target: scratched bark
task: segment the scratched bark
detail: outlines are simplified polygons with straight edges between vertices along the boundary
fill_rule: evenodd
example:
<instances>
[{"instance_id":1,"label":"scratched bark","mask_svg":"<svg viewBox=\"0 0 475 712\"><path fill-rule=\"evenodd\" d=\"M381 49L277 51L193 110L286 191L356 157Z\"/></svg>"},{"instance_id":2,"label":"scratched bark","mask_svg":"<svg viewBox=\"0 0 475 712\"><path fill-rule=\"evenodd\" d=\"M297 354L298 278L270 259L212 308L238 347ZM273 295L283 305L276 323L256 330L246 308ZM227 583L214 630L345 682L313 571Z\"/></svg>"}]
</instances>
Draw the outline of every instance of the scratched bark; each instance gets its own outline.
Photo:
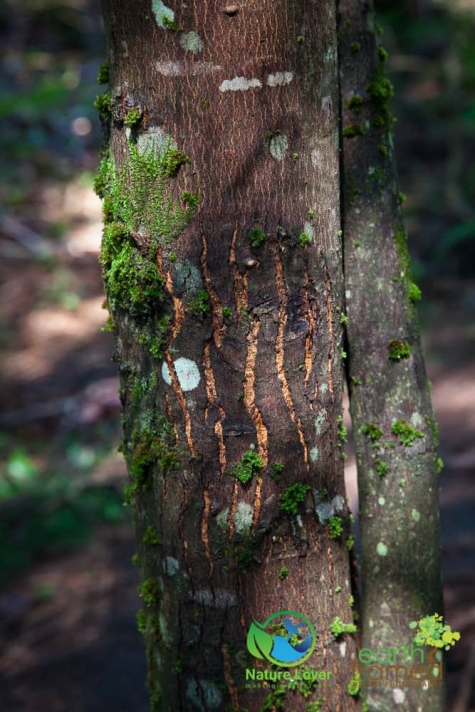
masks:
<instances>
[{"instance_id":1,"label":"scratched bark","mask_svg":"<svg viewBox=\"0 0 475 712\"><path fill-rule=\"evenodd\" d=\"M113 313L124 410L124 452L133 449L134 433L152 413L163 413L173 425L180 466L166 473L156 461L149 466L150 490L137 492L133 507L142 580L157 582L158 599L144 606L152 708L163 711L229 709L260 710L271 689L246 690L245 667L267 667L245 652L248 625L281 610L299 610L313 621L319 638L310 665L331 672L329 683L319 683L308 699L296 692L286 693L285 709L304 710L311 700L323 699L321 710L354 710L357 703L346 693L356 644L350 635L336 641L328 629L335 616L351 623L349 559L344 537L329 538L328 512L347 518L337 418L342 410L342 334L339 316L343 290L339 205L338 92L335 4L331 1L243 0L232 5L218 0L190 0L186 3L104 0L104 13L108 38L113 116L110 141L116 165L128 160L124 109L139 105L144 115L134 138L159 127L191 161L182 165L172 187L175 192L199 190L200 200L196 214L170 248L161 250L157 264L168 296L163 308L171 317L165 339L164 364L137 341L133 315ZM263 469L244 485L227 473L252 446L263 461ZM312 488L295 517L280 510L281 493L296 481ZM137 401L132 382L157 373L155 390ZM196 313L189 305L199 289L205 289L210 310ZM257 225L267 237L260 246L252 247L247 234ZM150 525L156 530L160 543L152 548L142 540ZM180 377L178 359L187 359L188 377ZM270 475L273 462L284 466L279 480Z\"/></svg>"}]
</instances>

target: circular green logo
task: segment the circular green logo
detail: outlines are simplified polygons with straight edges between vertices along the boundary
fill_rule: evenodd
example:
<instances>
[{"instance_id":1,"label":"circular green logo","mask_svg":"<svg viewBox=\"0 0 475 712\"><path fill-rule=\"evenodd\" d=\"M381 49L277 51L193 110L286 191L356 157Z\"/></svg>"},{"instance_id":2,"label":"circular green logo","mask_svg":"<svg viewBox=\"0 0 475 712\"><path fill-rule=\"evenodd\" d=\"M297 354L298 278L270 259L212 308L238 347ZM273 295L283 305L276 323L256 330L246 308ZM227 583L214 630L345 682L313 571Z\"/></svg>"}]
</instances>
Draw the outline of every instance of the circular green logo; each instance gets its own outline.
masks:
<instances>
[{"instance_id":1,"label":"circular green logo","mask_svg":"<svg viewBox=\"0 0 475 712\"><path fill-rule=\"evenodd\" d=\"M310 620L303 614L293 611L281 611L271 615L267 620L262 623L254 620L249 628L247 639L247 649L255 658L264 659L273 664L284 667L296 666L306 662L313 652L316 644L316 635L314 627Z\"/></svg>"}]
</instances>

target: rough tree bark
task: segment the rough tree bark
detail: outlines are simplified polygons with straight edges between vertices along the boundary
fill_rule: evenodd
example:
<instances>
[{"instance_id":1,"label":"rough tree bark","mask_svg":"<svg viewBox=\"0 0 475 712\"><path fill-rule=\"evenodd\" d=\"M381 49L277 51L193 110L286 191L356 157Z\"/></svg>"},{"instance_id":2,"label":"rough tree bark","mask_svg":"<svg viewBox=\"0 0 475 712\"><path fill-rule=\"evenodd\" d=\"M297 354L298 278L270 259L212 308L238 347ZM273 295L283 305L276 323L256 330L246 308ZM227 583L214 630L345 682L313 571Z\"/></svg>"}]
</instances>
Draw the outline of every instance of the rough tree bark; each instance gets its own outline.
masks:
<instances>
[{"instance_id":1,"label":"rough tree bark","mask_svg":"<svg viewBox=\"0 0 475 712\"><path fill-rule=\"evenodd\" d=\"M331 625L335 617L352 624L349 548L351 539L344 489L342 451L342 326L343 281L339 204L339 105L335 3L331 0L189 1L103 0L109 52L110 92L97 101L105 121L109 120L110 153L105 153L96 185L103 197L106 223L101 257L121 379L125 455L130 476L128 495L134 514L143 606L139 621L146 637L152 710L293 709L354 710L358 702L347 691L356 650L354 638ZM267 668L245 654L248 626L285 609L303 613L313 622L319 639L310 664L331 674L328 681L290 689L246 689L245 667Z\"/></svg>"},{"instance_id":2,"label":"rough tree bark","mask_svg":"<svg viewBox=\"0 0 475 712\"><path fill-rule=\"evenodd\" d=\"M421 294L412 281L393 153L392 118L387 105L393 90L383 71L387 52L379 45L371 0L340 0L340 68L343 151L343 207L344 257L351 412L357 456L360 511L363 594L363 647L374 650L410 647L413 636L409 623L442 611L439 529L439 461L437 449L437 427L432 410L420 341L415 302ZM363 688L368 709L386 711L395 705L402 710L443 710L443 686L431 686L426 690L421 680L412 687L402 684L378 689L363 675ZM409 657L400 653L397 663L407 664Z\"/></svg>"}]
</instances>

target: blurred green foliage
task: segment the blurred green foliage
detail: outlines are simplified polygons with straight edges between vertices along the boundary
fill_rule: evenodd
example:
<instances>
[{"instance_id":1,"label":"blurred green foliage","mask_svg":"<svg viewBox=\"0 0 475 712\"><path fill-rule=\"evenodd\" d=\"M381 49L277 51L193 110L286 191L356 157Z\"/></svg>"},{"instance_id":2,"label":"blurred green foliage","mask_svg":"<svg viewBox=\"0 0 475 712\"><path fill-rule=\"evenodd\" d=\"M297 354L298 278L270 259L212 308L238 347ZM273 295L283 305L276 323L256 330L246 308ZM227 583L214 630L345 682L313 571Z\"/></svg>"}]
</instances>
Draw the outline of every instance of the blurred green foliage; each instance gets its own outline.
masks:
<instances>
[{"instance_id":1,"label":"blurred green foliage","mask_svg":"<svg viewBox=\"0 0 475 712\"><path fill-rule=\"evenodd\" d=\"M38 557L60 553L83 546L91 540L98 525L103 524L113 525L126 520L128 516L123 504L123 495L120 486L91 482L90 473L108 453L107 442L97 447L73 438L65 447L63 468L52 472L40 444L36 445L36 456L17 445L9 447L9 439L4 437L1 449L5 452L4 463L0 470L0 584L7 582L13 574L17 574L26 568Z\"/></svg>"}]
</instances>

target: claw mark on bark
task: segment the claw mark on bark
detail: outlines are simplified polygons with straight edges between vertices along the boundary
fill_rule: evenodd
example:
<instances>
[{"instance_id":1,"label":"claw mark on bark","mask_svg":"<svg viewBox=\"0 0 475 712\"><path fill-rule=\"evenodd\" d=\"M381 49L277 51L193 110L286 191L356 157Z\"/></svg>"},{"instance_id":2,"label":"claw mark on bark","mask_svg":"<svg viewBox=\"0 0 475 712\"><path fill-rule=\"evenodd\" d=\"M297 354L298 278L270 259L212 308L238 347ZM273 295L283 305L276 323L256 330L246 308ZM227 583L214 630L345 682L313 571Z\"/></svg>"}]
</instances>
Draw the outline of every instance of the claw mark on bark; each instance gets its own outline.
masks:
<instances>
[{"instance_id":1,"label":"claw mark on bark","mask_svg":"<svg viewBox=\"0 0 475 712\"><path fill-rule=\"evenodd\" d=\"M247 349L245 364L243 388L243 400L256 431L257 447L258 454L262 458L264 467L266 467L268 462L268 432L261 413L255 402L255 366L258 349L258 338L260 327L260 321L256 318L252 324L249 332L246 337ZM257 526L261 504L261 500L262 478L258 476L254 498L253 530Z\"/></svg>"},{"instance_id":2,"label":"claw mark on bark","mask_svg":"<svg viewBox=\"0 0 475 712\"><path fill-rule=\"evenodd\" d=\"M209 566L209 577L211 577L213 572L213 562L210 550L208 534L208 530L211 507L211 502L208 488L206 488L203 493L204 505L201 522L201 536L205 553Z\"/></svg>"},{"instance_id":3,"label":"claw mark on bark","mask_svg":"<svg viewBox=\"0 0 475 712\"><path fill-rule=\"evenodd\" d=\"M308 290L305 294L306 310L308 318L309 328L305 340L304 354L305 374L304 384L307 386L311 373L313 365L313 344L315 329L315 318L313 312L311 303L308 296ZM309 281L309 276L307 268L305 271L306 283L308 286L310 279Z\"/></svg>"},{"instance_id":4,"label":"claw mark on bark","mask_svg":"<svg viewBox=\"0 0 475 712\"><path fill-rule=\"evenodd\" d=\"M185 423L185 433L189 449L192 456L195 456L195 449L191 434L191 418L183 392L182 388L181 388L172 357L168 348L165 351L165 360L167 364L171 381L171 384L178 402L182 411Z\"/></svg>"},{"instance_id":5,"label":"claw mark on bark","mask_svg":"<svg viewBox=\"0 0 475 712\"><path fill-rule=\"evenodd\" d=\"M207 343L204 350L203 359L203 364L205 380L205 385L207 394L208 402L205 409L205 422L208 420L209 406L211 404L217 405L220 417L220 420L216 421L214 425L214 431L218 440L219 458L221 474L224 474L226 469L226 451L222 423L226 416L225 412L222 406L217 404L218 398L216 388L216 384L211 364L211 358L210 354L211 346Z\"/></svg>"},{"instance_id":6,"label":"claw mark on bark","mask_svg":"<svg viewBox=\"0 0 475 712\"><path fill-rule=\"evenodd\" d=\"M208 247L205 234L201 223L200 228L203 246L203 249L200 258L200 262L206 288L211 304L212 313L213 337L216 345L219 349L222 345L225 328L223 321L222 306L212 282L211 275L207 262L207 255Z\"/></svg>"},{"instance_id":7,"label":"claw mark on bark","mask_svg":"<svg viewBox=\"0 0 475 712\"><path fill-rule=\"evenodd\" d=\"M229 262L234 278L234 291L238 322L240 325L243 312L247 310L247 294L248 282L247 273L241 274L237 265L236 258L236 243L239 226L236 224L233 234L229 254Z\"/></svg>"},{"instance_id":8,"label":"claw mark on bark","mask_svg":"<svg viewBox=\"0 0 475 712\"><path fill-rule=\"evenodd\" d=\"M278 377L281 383L284 400L288 408L291 419L297 426L299 438L302 446L304 459L307 469L309 469L309 464L308 449L306 444L300 419L296 415L289 385L285 371L285 360L284 339L285 329L287 321L287 314L288 298L285 285L283 266L282 259L278 250L275 255L277 292L279 297L279 325L275 348L276 354L276 365Z\"/></svg>"}]
</instances>

